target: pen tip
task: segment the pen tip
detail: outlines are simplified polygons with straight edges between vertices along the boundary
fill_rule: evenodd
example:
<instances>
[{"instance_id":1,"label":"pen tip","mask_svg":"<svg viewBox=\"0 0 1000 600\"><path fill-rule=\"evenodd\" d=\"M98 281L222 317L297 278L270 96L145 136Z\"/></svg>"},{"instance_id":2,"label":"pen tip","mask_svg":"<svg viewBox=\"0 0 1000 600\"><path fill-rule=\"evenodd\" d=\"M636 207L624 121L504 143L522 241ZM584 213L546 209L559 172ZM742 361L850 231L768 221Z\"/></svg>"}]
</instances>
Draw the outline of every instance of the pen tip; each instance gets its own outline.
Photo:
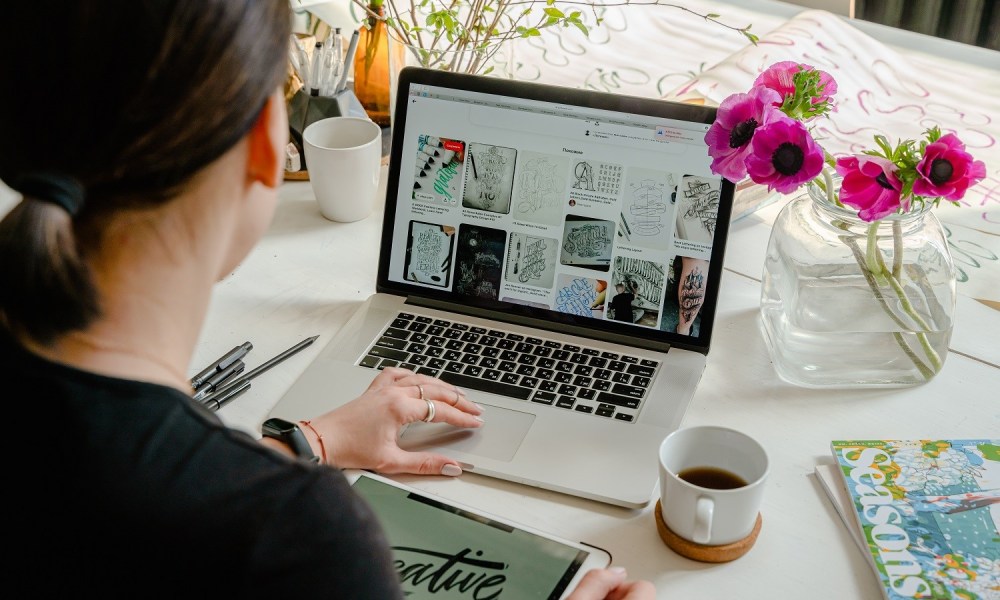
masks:
<instances>
[{"instance_id":1,"label":"pen tip","mask_svg":"<svg viewBox=\"0 0 1000 600\"><path fill-rule=\"evenodd\" d=\"M308 341L312 342L316 340L319 336L320 335L315 335L309 338L308 337Z\"/></svg>"}]
</instances>

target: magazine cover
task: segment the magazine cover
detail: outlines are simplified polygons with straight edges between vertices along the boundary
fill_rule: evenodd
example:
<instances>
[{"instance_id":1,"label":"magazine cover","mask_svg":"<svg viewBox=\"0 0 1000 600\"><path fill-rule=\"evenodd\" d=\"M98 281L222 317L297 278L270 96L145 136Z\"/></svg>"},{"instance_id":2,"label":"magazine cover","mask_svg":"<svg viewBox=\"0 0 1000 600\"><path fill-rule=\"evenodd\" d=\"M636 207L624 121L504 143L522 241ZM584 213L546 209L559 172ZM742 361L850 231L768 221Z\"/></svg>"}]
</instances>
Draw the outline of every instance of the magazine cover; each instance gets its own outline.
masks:
<instances>
[{"instance_id":1,"label":"magazine cover","mask_svg":"<svg viewBox=\"0 0 1000 600\"><path fill-rule=\"evenodd\" d=\"M892 600L907 598L981 600L1000 600L1000 439L969 439L965 440L870 440L832 441L831 447L853 505L853 513L882 586L885 598Z\"/></svg>"}]
</instances>

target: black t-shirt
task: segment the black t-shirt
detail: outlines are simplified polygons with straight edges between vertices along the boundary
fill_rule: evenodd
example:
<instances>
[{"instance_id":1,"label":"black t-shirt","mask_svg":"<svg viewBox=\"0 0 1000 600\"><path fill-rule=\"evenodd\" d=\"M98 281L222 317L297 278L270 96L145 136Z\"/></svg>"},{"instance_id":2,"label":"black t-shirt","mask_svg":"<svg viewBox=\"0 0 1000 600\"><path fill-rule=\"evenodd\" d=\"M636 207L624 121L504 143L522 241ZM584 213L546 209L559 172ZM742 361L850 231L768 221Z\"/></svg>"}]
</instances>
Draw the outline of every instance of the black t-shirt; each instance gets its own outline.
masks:
<instances>
[{"instance_id":1,"label":"black t-shirt","mask_svg":"<svg viewBox=\"0 0 1000 600\"><path fill-rule=\"evenodd\" d=\"M395 598L402 597L386 539L371 510L336 469L289 458L267 448L246 433L226 428L214 415L177 390L154 384L105 377L53 363L27 353L0 333L0 372L6 416L5 489L7 526L4 537L9 558L6 590L42 597L91 592L100 597L192 597Z\"/></svg>"}]
</instances>

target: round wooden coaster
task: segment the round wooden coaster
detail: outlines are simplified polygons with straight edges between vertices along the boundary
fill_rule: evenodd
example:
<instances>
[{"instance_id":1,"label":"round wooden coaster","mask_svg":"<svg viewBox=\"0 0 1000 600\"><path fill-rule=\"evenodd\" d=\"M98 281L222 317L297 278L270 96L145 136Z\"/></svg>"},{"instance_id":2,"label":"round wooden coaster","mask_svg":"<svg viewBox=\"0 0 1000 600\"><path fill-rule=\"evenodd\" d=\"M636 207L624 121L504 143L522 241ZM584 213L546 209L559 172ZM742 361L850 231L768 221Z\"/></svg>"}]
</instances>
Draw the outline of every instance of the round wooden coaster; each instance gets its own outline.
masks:
<instances>
[{"instance_id":1,"label":"round wooden coaster","mask_svg":"<svg viewBox=\"0 0 1000 600\"><path fill-rule=\"evenodd\" d=\"M732 561L746 554L755 543L762 525L762 520L759 512L752 532L746 538L727 544L714 546L698 544L680 537L669 528L664 521L661 512L661 503L658 499L654 512L657 528L660 536L667 546L680 555L690 559L702 562L717 563Z\"/></svg>"}]
</instances>

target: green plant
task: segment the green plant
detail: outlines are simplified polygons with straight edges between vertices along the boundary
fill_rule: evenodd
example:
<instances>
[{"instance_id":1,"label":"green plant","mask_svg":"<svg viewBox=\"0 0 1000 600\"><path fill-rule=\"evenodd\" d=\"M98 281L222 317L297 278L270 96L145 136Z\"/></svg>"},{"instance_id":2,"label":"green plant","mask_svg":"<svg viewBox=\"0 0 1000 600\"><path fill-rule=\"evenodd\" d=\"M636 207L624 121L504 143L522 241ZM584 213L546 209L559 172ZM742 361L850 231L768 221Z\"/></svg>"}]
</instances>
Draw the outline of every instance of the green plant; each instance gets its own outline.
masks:
<instances>
[{"instance_id":1,"label":"green plant","mask_svg":"<svg viewBox=\"0 0 1000 600\"><path fill-rule=\"evenodd\" d=\"M755 45L758 37L750 32L750 25L740 28L722 23L718 14L702 14L678 4L665 3L658 0L628 0L604 2L600 0L350 0L369 17L385 20L392 36L408 47L421 66L472 73L489 73L493 68L488 63L506 40L540 36L543 29L553 27L575 27L588 36L591 27L584 15L585 11L593 15L594 26L599 27L603 21L601 15L605 7L655 5L682 10L739 33ZM378 15L381 6L383 15Z\"/></svg>"}]
</instances>

